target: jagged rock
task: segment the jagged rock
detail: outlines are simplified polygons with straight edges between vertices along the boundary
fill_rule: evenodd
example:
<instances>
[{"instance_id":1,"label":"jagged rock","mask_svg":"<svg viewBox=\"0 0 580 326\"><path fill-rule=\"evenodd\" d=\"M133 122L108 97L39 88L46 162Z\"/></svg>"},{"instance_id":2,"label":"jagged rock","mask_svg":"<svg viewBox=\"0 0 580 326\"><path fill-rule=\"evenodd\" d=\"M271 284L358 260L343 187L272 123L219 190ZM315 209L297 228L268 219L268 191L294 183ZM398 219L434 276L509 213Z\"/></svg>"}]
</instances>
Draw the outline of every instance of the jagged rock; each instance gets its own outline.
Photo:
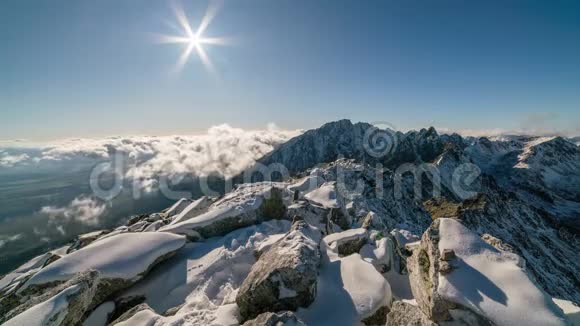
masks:
<instances>
[{"instance_id":1,"label":"jagged rock","mask_svg":"<svg viewBox=\"0 0 580 326\"><path fill-rule=\"evenodd\" d=\"M515 253L515 252L514 248L510 245L505 243L501 240L491 235L486 233L481 236L481 239L487 243L491 245L497 249L500 250L507 252Z\"/></svg>"},{"instance_id":2,"label":"jagged rock","mask_svg":"<svg viewBox=\"0 0 580 326\"><path fill-rule=\"evenodd\" d=\"M249 184L241 185L233 192L214 203L212 207L205 213L179 223L167 225L159 229L159 231L168 232L186 235L190 240L197 241L201 239L224 235L237 229L273 219L283 219L287 218L287 213L286 202L291 199L284 197L286 194L281 186L266 182L267 183ZM185 209L182 214L186 212Z\"/></svg>"},{"instance_id":3,"label":"jagged rock","mask_svg":"<svg viewBox=\"0 0 580 326\"><path fill-rule=\"evenodd\" d=\"M175 212L171 218L171 224L176 224L190 219L205 213L212 202L210 198L206 196L202 196L202 197L192 202L191 201L187 202L187 206L180 209L182 210L176 209L172 211ZM179 202L174 205L175 207Z\"/></svg>"},{"instance_id":4,"label":"jagged rock","mask_svg":"<svg viewBox=\"0 0 580 326\"><path fill-rule=\"evenodd\" d=\"M323 240L329 247L335 250L338 254L342 256L346 256L354 253L358 253L363 246L367 243L368 239L368 234L367 230L363 228L353 229L337 233L334 233L325 237Z\"/></svg>"},{"instance_id":5,"label":"jagged rock","mask_svg":"<svg viewBox=\"0 0 580 326\"><path fill-rule=\"evenodd\" d=\"M167 217L172 217L176 215L181 213L185 208L189 206L192 202L190 199L184 198L182 198L179 200L173 205L169 208L164 211Z\"/></svg>"},{"instance_id":6,"label":"jagged rock","mask_svg":"<svg viewBox=\"0 0 580 326\"><path fill-rule=\"evenodd\" d=\"M126 224L128 226L130 226L147 218L148 216L148 214L138 214L140 215L136 215L129 217L129 218Z\"/></svg>"},{"instance_id":7,"label":"jagged rock","mask_svg":"<svg viewBox=\"0 0 580 326\"><path fill-rule=\"evenodd\" d=\"M417 306L401 301L397 301L393 303L390 311L387 316L386 326L436 326L437 324L430 320Z\"/></svg>"},{"instance_id":8,"label":"jagged rock","mask_svg":"<svg viewBox=\"0 0 580 326\"><path fill-rule=\"evenodd\" d=\"M371 211L363 218L362 227L363 228L368 229L372 229L381 231L385 229L387 227L386 226L379 216L375 213Z\"/></svg>"},{"instance_id":9,"label":"jagged rock","mask_svg":"<svg viewBox=\"0 0 580 326\"><path fill-rule=\"evenodd\" d=\"M269 312L263 313L254 319L245 322L242 326L305 326L305 324L297 318L293 312L289 311L275 313Z\"/></svg>"},{"instance_id":10,"label":"jagged rock","mask_svg":"<svg viewBox=\"0 0 580 326\"><path fill-rule=\"evenodd\" d=\"M452 249L443 249L441 253L441 260L446 261L450 261L456 258L455 253Z\"/></svg>"},{"instance_id":11,"label":"jagged rock","mask_svg":"<svg viewBox=\"0 0 580 326\"><path fill-rule=\"evenodd\" d=\"M93 300L99 284L98 272L94 271L79 274L69 281L47 291L29 296L21 297L20 300L23 303L0 317L0 323L7 321L4 325L16 326L25 325L77 325L84 315L93 305Z\"/></svg>"},{"instance_id":12,"label":"jagged rock","mask_svg":"<svg viewBox=\"0 0 580 326\"><path fill-rule=\"evenodd\" d=\"M321 234L319 230L302 221L298 221L293 224L291 231L272 246L268 251L263 254L253 266L249 274L241 286L236 298L236 302L240 309L240 313L244 320L252 319L264 312L274 312L286 310L295 310L301 307L307 307L314 299L316 294L318 267L320 263L320 254L319 245Z\"/></svg>"},{"instance_id":13,"label":"jagged rock","mask_svg":"<svg viewBox=\"0 0 580 326\"><path fill-rule=\"evenodd\" d=\"M85 247L109 232L105 230L100 230L80 235L79 235L72 245L68 249L67 253L70 253Z\"/></svg>"}]
</instances>

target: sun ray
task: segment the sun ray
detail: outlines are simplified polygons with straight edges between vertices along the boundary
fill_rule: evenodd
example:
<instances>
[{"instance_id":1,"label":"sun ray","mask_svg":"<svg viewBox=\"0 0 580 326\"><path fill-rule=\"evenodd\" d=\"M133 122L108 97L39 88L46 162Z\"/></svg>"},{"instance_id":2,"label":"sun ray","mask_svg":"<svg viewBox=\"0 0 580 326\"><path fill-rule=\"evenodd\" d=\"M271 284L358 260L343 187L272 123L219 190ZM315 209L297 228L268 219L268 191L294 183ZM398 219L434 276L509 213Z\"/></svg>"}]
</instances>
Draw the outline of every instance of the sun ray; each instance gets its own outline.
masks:
<instances>
[{"instance_id":1,"label":"sun ray","mask_svg":"<svg viewBox=\"0 0 580 326\"><path fill-rule=\"evenodd\" d=\"M206 52L201 45L202 44L196 44L196 46L195 47L201 60L203 64L210 73L212 74L214 73L214 69L213 65Z\"/></svg>"},{"instance_id":2,"label":"sun ray","mask_svg":"<svg viewBox=\"0 0 580 326\"><path fill-rule=\"evenodd\" d=\"M195 35L189 23L188 19L182 6L177 1L173 1L172 4L173 10L179 23L182 27L188 37L192 37Z\"/></svg>"},{"instance_id":3,"label":"sun ray","mask_svg":"<svg viewBox=\"0 0 580 326\"><path fill-rule=\"evenodd\" d=\"M197 31L196 32L196 36L201 37L201 36L205 31L220 9L223 5L223 1L218 0L214 0L209 3L208 7L204 16Z\"/></svg>"},{"instance_id":4,"label":"sun ray","mask_svg":"<svg viewBox=\"0 0 580 326\"><path fill-rule=\"evenodd\" d=\"M177 63L176 67L176 71L179 72L181 71L187 62L195 46L195 44L191 43L189 44L188 44L186 48L182 53Z\"/></svg>"},{"instance_id":5,"label":"sun ray","mask_svg":"<svg viewBox=\"0 0 580 326\"><path fill-rule=\"evenodd\" d=\"M190 39L186 37L177 36L165 35L155 35L155 41L160 44L177 43L189 43Z\"/></svg>"},{"instance_id":6,"label":"sun ray","mask_svg":"<svg viewBox=\"0 0 580 326\"><path fill-rule=\"evenodd\" d=\"M231 43L230 39L222 37L213 37L209 38L202 38L200 39L200 43L204 44L219 45L230 45Z\"/></svg>"}]
</instances>

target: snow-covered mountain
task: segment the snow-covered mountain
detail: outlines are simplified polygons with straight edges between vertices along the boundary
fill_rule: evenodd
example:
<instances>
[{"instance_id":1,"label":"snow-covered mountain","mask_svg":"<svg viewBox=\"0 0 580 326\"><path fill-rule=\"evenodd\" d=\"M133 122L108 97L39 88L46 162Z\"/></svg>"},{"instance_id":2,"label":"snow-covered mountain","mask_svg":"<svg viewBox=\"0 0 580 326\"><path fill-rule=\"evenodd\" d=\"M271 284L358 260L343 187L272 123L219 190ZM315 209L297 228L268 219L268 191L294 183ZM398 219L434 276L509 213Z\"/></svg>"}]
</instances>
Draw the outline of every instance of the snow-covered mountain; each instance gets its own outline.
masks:
<instances>
[{"instance_id":1,"label":"snow-covered mountain","mask_svg":"<svg viewBox=\"0 0 580 326\"><path fill-rule=\"evenodd\" d=\"M219 198L184 199L162 212L132 217L126 226L80 236L76 242L35 258L0 280L0 322L9 325L106 325L407 325L567 325L578 322L580 297L580 262L578 258L580 214L580 152L576 144L559 137L464 138L458 135L440 135L432 128L404 133L377 129L373 125L340 120L309 131L286 142L258 161L257 166L283 165L291 175L275 182L258 181L238 184L234 190Z\"/></svg>"}]
</instances>

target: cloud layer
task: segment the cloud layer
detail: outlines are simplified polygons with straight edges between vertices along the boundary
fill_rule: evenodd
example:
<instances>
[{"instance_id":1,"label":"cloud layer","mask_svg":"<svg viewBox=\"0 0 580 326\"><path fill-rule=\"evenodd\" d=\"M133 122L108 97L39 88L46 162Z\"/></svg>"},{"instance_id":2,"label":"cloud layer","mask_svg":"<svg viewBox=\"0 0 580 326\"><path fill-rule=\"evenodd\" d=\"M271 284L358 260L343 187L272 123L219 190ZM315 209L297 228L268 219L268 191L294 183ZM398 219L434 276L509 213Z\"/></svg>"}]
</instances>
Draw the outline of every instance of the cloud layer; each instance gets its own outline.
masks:
<instances>
[{"instance_id":1,"label":"cloud layer","mask_svg":"<svg viewBox=\"0 0 580 326\"><path fill-rule=\"evenodd\" d=\"M30 160L30 156L27 154L11 154L0 150L0 167L12 167L18 164L26 162Z\"/></svg>"},{"instance_id":2,"label":"cloud layer","mask_svg":"<svg viewBox=\"0 0 580 326\"><path fill-rule=\"evenodd\" d=\"M4 247L4 246L10 242L12 242L20 240L23 236L23 234L15 234L17 235L9 236L0 236L0 248Z\"/></svg>"},{"instance_id":3,"label":"cloud layer","mask_svg":"<svg viewBox=\"0 0 580 326\"><path fill-rule=\"evenodd\" d=\"M66 206L62 207L48 206L41 207L40 213L47 215L51 221L57 223L64 222L77 221L89 225L99 225L99 218L106 210L106 205L93 198L85 196L78 196ZM64 233L64 230L59 232Z\"/></svg>"},{"instance_id":4,"label":"cloud layer","mask_svg":"<svg viewBox=\"0 0 580 326\"><path fill-rule=\"evenodd\" d=\"M116 155L123 155L125 166L123 176L130 179L137 180L146 188L150 188L160 176L174 177L182 175L198 176L206 176L212 174L217 174L227 177L239 173L280 144L299 134L301 131L287 131L271 126L266 130L247 131L224 124L209 129L206 134L183 136L147 136L117 137L98 139L68 139L46 146L35 155L12 156L0 157L0 165L2 161L7 166L25 162L39 164L76 159L103 161L114 161Z\"/></svg>"}]
</instances>

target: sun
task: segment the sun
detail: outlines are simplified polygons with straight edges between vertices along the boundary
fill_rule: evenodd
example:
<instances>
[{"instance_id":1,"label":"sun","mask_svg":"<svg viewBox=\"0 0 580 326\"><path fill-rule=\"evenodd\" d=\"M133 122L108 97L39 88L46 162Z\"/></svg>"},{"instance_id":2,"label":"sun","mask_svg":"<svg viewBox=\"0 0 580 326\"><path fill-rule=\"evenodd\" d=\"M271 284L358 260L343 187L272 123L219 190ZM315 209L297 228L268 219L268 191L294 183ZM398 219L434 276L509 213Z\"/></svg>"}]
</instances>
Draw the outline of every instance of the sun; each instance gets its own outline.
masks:
<instances>
[{"instance_id":1,"label":"sun","mask_svg":"<svg viewBox=\"0 0 580 326\"><path fill-rule=\"evenodd\" d=\"M227 45L227 39L222 37L204 37L203 35L209 25L221 7L221 2L215 1L211 1L196 31L194 32L183 8L178 2L174 2L172 7L181 31L181 35L160 35L158 38L158 43L183 44L184 48L180 56L176 65L176 71L180 72L184 67L194 49L205 67L210 73L215 73L213 65L207 53L203 47L207 45Z\"/></svg>"}]
</instances>

